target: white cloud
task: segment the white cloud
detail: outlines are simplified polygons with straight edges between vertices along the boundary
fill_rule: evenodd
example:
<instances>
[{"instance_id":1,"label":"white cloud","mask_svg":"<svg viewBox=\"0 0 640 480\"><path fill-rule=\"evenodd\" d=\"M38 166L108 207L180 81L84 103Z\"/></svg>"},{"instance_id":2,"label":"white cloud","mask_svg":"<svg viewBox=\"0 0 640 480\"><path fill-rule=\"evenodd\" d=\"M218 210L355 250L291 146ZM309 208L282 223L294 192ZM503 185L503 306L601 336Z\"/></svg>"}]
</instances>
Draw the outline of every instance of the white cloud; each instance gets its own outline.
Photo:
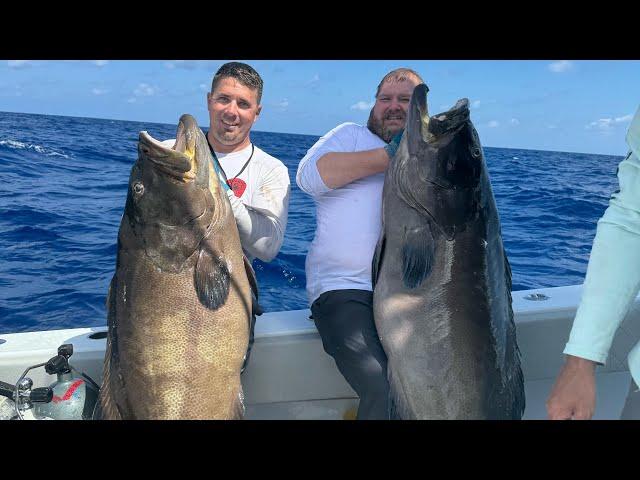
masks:
<instances>
[{"instance_id":1,"label":"white cloud","mask_svg":"<svg viewBox=\"0 0 640 480\"><path fill-rule=\"evenodd\" d=\"M632 113L620 117L610 118L612 117L601 118L596 121L591 122L584 128L589 129L594 129L599 130L604 132L611 131L616 125L624 123L630 122L633 117Z\"/></svg>"},{"instance_id":2,"label":"white cloud","mask_svg":"<svg viewBox=\"0 0 640 480\"><path fill-rule=\"evenodd\" d=\"M203 83L199 85L199 88L203 91L209 91L209 85Z\"/></svg>"},{"instance_id":3,"label":"white cloud","mask_svg":"<svg viewBox=\"0 0 640 480\"><path fill-rule=\"evenodd\" d=\"M7 63L8 67L14 69L27 68L32 66L32 62L27 60L8 60Z\"/></svg>"},{"instance_id":4,"label":"white cloud","mask_svg":"<svg viewBox=\"0 0 640 480\"><path fill-rule=\"evenodd\" d=\"M492 120L486 125L490 128L495 128L499 126L499 122L495 120Z\"/></svg>"},{"instance_id":5,"label":"white cloud","mask_svg":"<svg viewBox=\"0 0 640 480\"><path fill-rule=\"evenodd\" d=\"M552 124L548 124L547 127L549 129L556 129L558 128L557 125Z\"/></svg>"},{"instance_id":6,"label":"white cloud","mask_svg":"<svg viewBox=\"0 0 640 480\"><path fill-rule=\"evenodd\" d=\"M368 103L364 101L360 101L350 107L351 110L358 110L365 111L369 110L374 106L375 102Z\"/></svg>"},{"instance_id":7,"label":"white cloud","mask_svg":"<svg viewBox=\"0 0 640 480\"><path fill-rule=\"evenodd\" d=\"M278 108L282 109L286 109L289 105L289 102L286 98L279 102L275 105Z\"/></svg>"},{"instance_id":8,"label":"white cloud","mask_svg":"<svg viewBox=\"0 0 640 480\"><path fill-rule=\"evenodd\" d=\"M130 103L136 103L136 98L134 97L132 97L128 99L127 102Z\"/></svg>"},{"instance_id":9,"label":"white cloud","mask_svg":"<svg viewBox=\"0 0 640 480\"><path fill-rule=\"evenodd\" d=\"M140 83L136 89L133 91L134 95L138 97L143 96L152 96L158 93L159 90L158 87L152 86L146 83Z\"/></svg>"},{"instance_id":10,"label":"white cloud","mask_svg":"<svg viewBox=\"0 0 640 480\"><path fill-rule=\"evenodd\" d=\"M103 95L109 92L108 91L108 90L100 88L94 88L93 87L92 92L94 95Z\"/></svg>"},{"instance_id":11,"label":"white cloud","mask_svg":"<svg viewBox=\"0 0 640 480\"><path fill-rule=\"evenodd\" d=\"M519 119L513 118L510 120L510 124L513 125L519 125L520 123Z\"/></svg>"},{"instance_id":12,"label":"white cloud","mask_svg":"<svg viewBox=\"0 0 640 480\"><path fill-rule=\"evenodd\" d=\"M629 114L621 117L617 117L613 120L617 123L620 123L629 122L632 120L633 116L632 114Z\"/></svg>"},{"instance_id":13,"label":"white cloud","mask_svg":"<svg viewBox=\"0 0 640 480\"><path fill-rule=\"evenodd\" d=\"M173 69L178 68L189 70L193 70L199 67L202 63L202 61L190 60L172 60L174 61L165 62L165 67L169 69Z\"/></svg>"},{"instance_id":14,"label":"white cloud","mask_svg":"<svg viewBox=\"0 0 640 480\"><path fill-rule=\"evenodd\" d=\"M312 78L311 80L307 81L304 85L305 87L309 87L313 88L317 87L320 81L320 79L319 74L315 74Z\"/></svg>"},{"instance_id":15,"label":"white cloud","mask_svg":"<svg viewBox=\"0 0 640 480\"><path fill-rule=\"evenodd\" d=\"M480 100L476 100L471 103L471 108L479 108L481 101Z\"/></svg>"},{"instance_id":16,"label":"white cloud","mask_svg":"<svg viewBox=\"0 0 640 480\"><path fill-rule=\"evenodd\" d=\"M571 61L563 60L561 61L557 61L552 63L548 65L548 69L553 72L556 73L562 73L568 71L572 69L574 65Z\"/></svg>"},{"instance_id":17,"label":"white cloud","mask_svg":"<svg viewBox=\"0 0 640 480\"><path fill-rule=\"evenodd\" d=\"M93 60L92 63L99 67L102 67L108 64L110 62L107 60Z\"/></svg>"}]
</instances>

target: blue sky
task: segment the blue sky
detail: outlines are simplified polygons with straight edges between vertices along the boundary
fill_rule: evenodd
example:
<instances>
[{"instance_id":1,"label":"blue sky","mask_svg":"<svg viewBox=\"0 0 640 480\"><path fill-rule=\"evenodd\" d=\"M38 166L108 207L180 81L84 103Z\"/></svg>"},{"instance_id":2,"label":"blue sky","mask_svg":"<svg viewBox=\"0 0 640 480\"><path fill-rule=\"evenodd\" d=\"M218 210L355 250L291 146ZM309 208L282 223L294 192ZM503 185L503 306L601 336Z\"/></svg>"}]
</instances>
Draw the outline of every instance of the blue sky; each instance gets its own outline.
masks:
<instances>
[{"instance_id":1,"label":"blue sky","mask_svg":"<svg viewBox=\"0 0 640 480\"><path fill-rule=\"evenodd\" d=\"M412 68L420 73L430 89L428 102L431 114L446 110L459 98L468 97L472 106L472 118L484 146L624 155L626 151L624 137L632 117L640 104L640 61L494 60L447 61L441 60L335 60L282 61L233 59L251 64L264 78L263 111L254 129L260 131L321 135L342 122L349 121L365 123L374 100L375 89L383 75L393 68L404 66ZM192 113L204 127L208 127L206 96L213 74L224 61L128 60L44 61L0 60L0 111L34 113L155 122L175 124L182 113Z\"/></svg>"}]
</instances>

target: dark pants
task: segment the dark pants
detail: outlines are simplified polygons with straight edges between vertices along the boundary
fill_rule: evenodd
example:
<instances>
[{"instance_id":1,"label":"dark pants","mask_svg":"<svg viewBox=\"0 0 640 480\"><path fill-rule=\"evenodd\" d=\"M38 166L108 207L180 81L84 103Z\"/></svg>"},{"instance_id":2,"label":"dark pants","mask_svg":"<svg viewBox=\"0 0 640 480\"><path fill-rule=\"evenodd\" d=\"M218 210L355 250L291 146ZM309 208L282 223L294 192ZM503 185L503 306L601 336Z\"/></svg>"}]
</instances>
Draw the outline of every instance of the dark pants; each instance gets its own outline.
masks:
<instances>
[{"instance_id":1,"label":"dark pants","mask_svg":"<svg viewBox=\"0 0 640 480\"><path fill-rule=\"evenodd\" d=\"M339 370L360 398L357 419L389 419L389 385L387 379L387 360L376 330L373 315L373 295L371 291L359 290L335 290L324 293L313 302L311 309L313 319L322 339L324 350L333 357Z\"/></svg>"}]
</instances>

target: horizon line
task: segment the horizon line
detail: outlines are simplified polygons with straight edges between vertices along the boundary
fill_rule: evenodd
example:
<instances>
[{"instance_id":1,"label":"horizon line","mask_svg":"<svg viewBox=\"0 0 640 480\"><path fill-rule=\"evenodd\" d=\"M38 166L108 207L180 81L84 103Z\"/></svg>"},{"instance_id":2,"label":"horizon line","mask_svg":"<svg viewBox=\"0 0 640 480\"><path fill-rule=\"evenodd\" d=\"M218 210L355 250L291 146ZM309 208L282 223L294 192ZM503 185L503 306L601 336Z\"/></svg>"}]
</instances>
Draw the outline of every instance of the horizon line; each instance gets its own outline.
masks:
<instances>
[{"instance_id":1,"label":"horizon line","mask_svg":"<svg viewBox=\"0 0 640 480\"><path fill-rule=\"evenodd\" d=\"M148 123L169 126L174 124L155 121L145 120L128 120L115 118L95 117L55 114L42 113L24 112L16 112L0 110L0 113L31 115L50 116L85 119L96 120L102 120L137 123ZM557 153L581 154L619 157L624 158L625 154L621 154L584 152L557 150L549 150L530 148L493 146L483 145L482 148L494 148L512 150L518 150ZM305 134L289 132L282 132L258 130L252 130L253 132L260 133L303 136L320 137L325 134Z\"/></svg>"}]
</instances>

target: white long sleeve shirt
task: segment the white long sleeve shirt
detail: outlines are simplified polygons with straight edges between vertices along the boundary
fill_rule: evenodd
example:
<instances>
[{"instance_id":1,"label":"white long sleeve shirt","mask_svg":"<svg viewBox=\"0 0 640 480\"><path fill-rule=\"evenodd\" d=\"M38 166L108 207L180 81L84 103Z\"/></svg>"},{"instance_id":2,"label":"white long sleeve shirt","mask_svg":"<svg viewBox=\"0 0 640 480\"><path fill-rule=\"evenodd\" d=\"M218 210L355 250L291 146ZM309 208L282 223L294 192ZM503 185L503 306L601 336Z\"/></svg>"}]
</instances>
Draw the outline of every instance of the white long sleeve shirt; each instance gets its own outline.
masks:
<instances>
[{"instance_id":1,"label":"white long sleeve shirt","mask_svg":"<svg viewBox=\"0 0 640 480\"><path fill-rule=\"evenodd\" d=\"M569 339L563 353L588 359L604 365L615 334L634 301L640 289L640 109L638 109L628 131L626 139L630 149L628 156L620 163L618 169L619 191L612 195L607 209L599 221L592 248L584 284L582 298L572 328ZM640 342L638 342L628 355L629 370L636 383L640 386Z\"/></svg>"},{"instance_id":2,"label":"white long sleeve shirt","mask_svg":"<svg viewBox=\"0 0 640 480\"><path fill-rule=\"evenodd\" d=\"M244 190L242 186L235 194L230 188L227 192L237 224L242 247L250 261L256 258L266 262L273 260L282 246L287 223L290 188L290 181L287 168L281 161L268 154L256 146L253 156L245 169L237 178L244 183ZM237 176L251 154L252 147L251 145L239 151L226 154L215 151L217 157L229 181ZM175 143L175 138L162 142L172 147Z\"/></svg>"},{"instance_id":3,"label":"white long sleeve shirt","mask_svg":"<svg viewBox=\"0 0 640 480\"><path fill-rule=\"evenodd\" d=\"M301 190L313 197L316 208L316 229L314 238L310 245L306 259L306 286L309 305L325 291L344 289L372 290L371 275L372 258L381 229L381 208L384 173L377 174L362 178L339 188L331 189L322 181L316 165L318 159L330 152L355 152L383 148L387 144L366 127L353 123L345 123L338 126L319 139L301 160L297 170L296 181Z\"/></svg>"}]
</instances>

